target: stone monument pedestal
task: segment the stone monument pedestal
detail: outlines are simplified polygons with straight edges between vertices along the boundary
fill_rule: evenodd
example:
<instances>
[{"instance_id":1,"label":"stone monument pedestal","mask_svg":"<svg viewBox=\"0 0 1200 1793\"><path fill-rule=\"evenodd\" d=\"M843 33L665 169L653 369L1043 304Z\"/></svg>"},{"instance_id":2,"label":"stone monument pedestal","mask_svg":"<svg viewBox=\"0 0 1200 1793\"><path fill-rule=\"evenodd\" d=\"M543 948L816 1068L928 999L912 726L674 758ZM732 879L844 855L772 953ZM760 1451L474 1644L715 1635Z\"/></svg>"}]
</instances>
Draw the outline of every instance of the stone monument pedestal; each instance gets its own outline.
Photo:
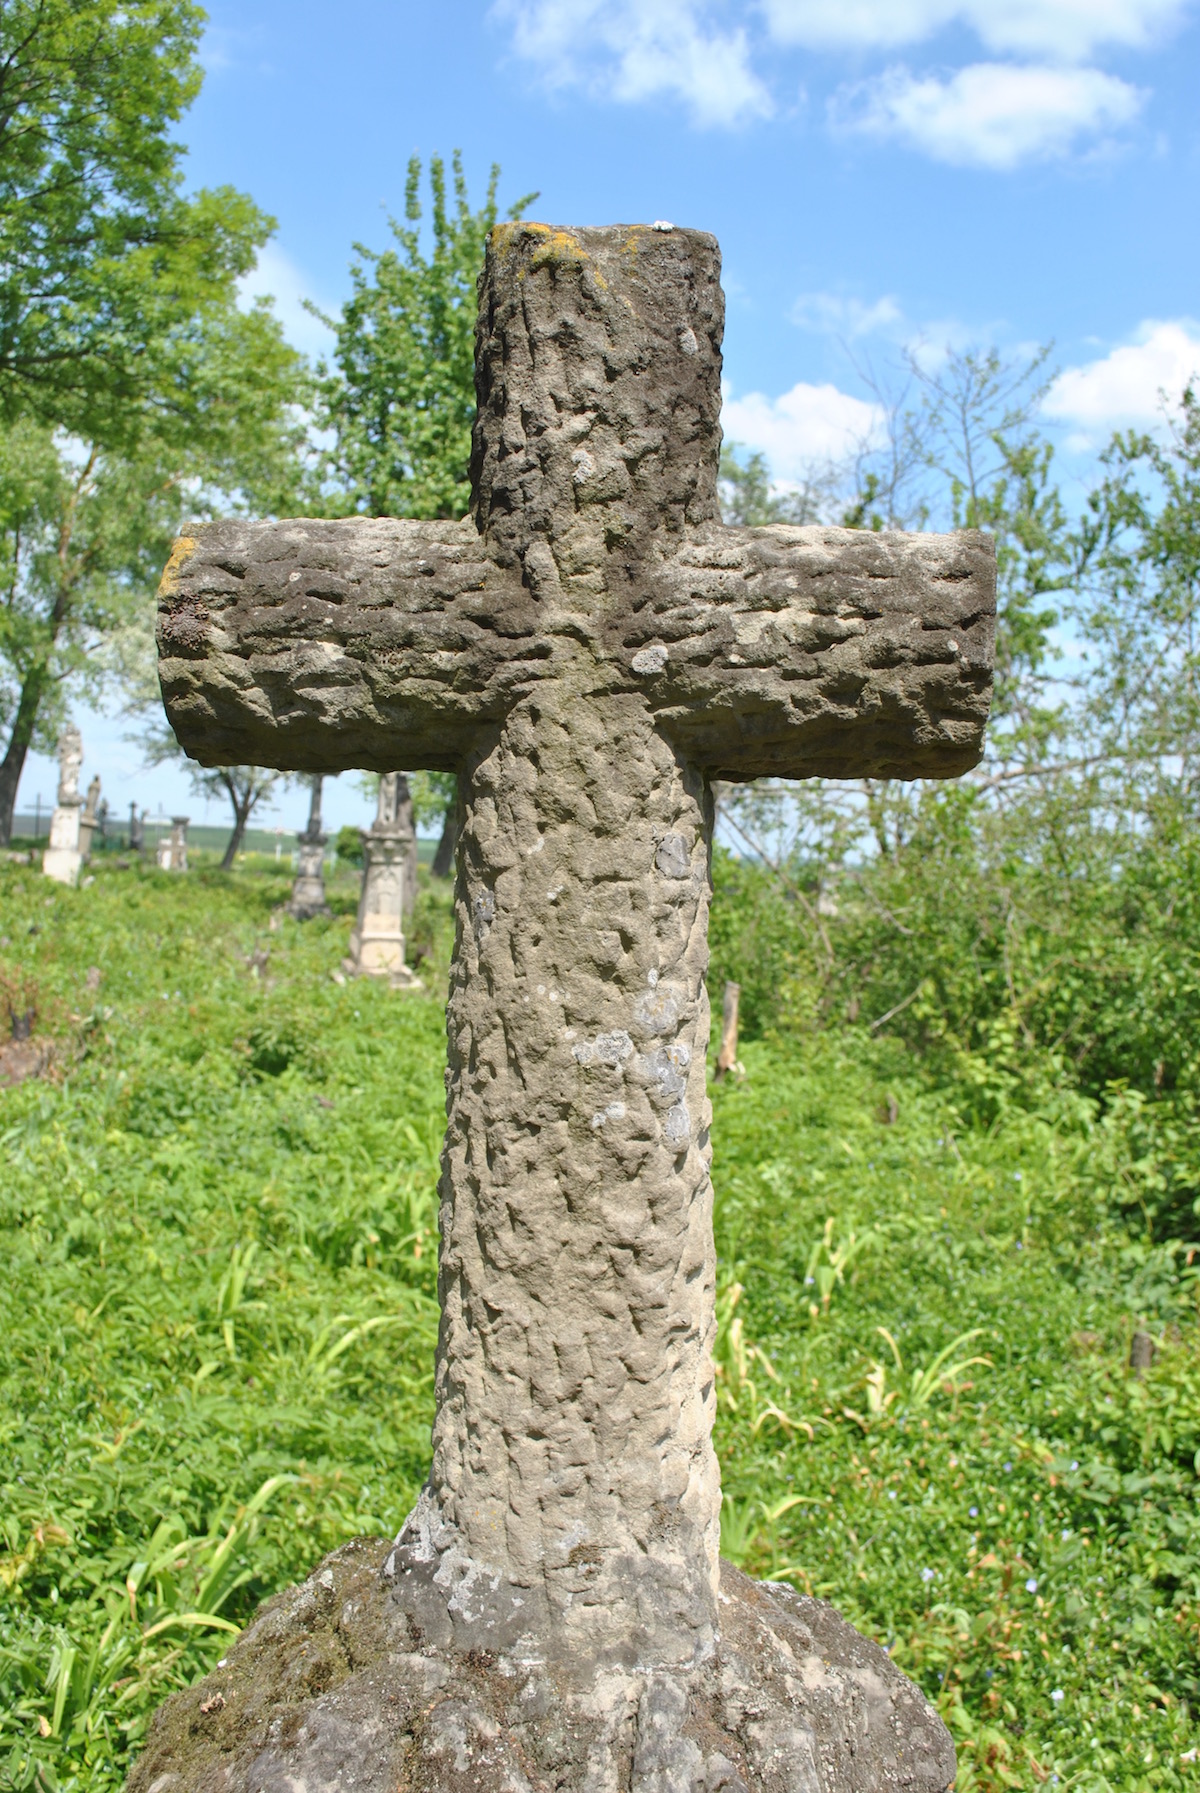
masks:
<instances>
[{"instance_id":1,"label":"stone monument pedestal","mask_svg":"<svg viewBox=\"0 0 1200 1793\"><path fill-rule=\"evenodd\" d=\"M268 1602L211 1676L166 1701L128 1783L128 1793L392 1793L400 1788L437 1793L673 1793L945 1793L955 1774L954 1748L937 1715L881 1648L861 1637L827 1604L780 1584L757 1583L722 1563L719 1635L706 1657L686 1666L552 1650L531 1621L531 1601L495 1580L472 1584L406 1534L400 1544L360 1538L329 1556L305 1582Z\"/></svg>"},{"instance_id":2,"label":"stone monument pedestal","mask_svg":"<svg viewBox=\"0 0 1200 1793\"><path fill-rule=\"evenodd\" d=\"M385 978L398 987L419 986L420 981L405 962L405 938L403 928L404 889L408 841L399 829L377 826L363 832L364 874L356 925L351 935L349 955L343 963L347 974Z\"/></svg>"},{"instance_id":3,"label":"stone monument pedestal","mask_svg":"<svg viewBox=\"0 0 1200 1793\"><path fill-rule=\"evenodd\" d=\"M45 875L56 881L69 886L76 885L86 854L83 844L82 805L78 800L73 803L60 803L54 810L51 822L49 843L43 854L42 868ZM90 827L87 832L90 845Z\"/></svg>"},{"instance_id":4,"label":"stone monument pedestal","mask_svg":"<svg viewBox=\"0 0 1200 1793\"><path fill-rule=\"evenodd\" d=\"M415 837L406 820L406 810L411 808L406 781L398 773L381 776L377 817L371 828L362 832L364 873L356 922L343 968L347 974L385 978L397 987L420 987L420 980L405 962L404 914L410 905L408 890L412 877Z\"/></svg>"},{"instance_id":5,"label":"stone monument pedestal","mask_svg":"<svg viewBox=\"0 0 1200 1793\"><path fill-rule=\"evenodd\" d=\"M321 828L321 779L319 775L313 781L307 830L297 835L298 855L297 875L285 911L297 919L304 920L331 913L326 898L323 877L324 849L327 839Z\"/></svg>"},{"instance_id":6,"label":"stone monument pedestal","mask_svg":"<svg viewBox=\"0 0 1200 1793\"><path fill-rule=\"evenodd\" d=\"M297 874L286 911L296 918L303 920L330 913L323 881L324 850L328 837L320 832L313 834L307 832L297 836L298 856Z\"/></svg>"}]
</instances>

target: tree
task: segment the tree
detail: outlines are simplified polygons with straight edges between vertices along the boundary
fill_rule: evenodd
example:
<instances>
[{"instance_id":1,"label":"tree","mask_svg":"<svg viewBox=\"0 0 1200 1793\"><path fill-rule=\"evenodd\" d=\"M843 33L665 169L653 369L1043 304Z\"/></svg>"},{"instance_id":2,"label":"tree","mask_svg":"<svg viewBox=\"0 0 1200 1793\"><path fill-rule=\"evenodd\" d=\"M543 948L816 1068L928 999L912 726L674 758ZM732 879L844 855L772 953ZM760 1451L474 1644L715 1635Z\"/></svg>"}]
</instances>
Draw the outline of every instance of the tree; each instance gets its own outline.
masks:
<instances>
[{"instance_id":1,"label":"tree","mask_svg":"<svg viewBox=\"0 0 1200 1793\"><path fill-rule=\"evenodd\" d=\"M822 520L822 512L827 509L834 476L828 472L812 476L799 488L776 489L770 478L765 457L761 452L746 453L738 443L730 441L722 446L718 479L718 490L722 516L726 524L754 527L772 523L809 524Z\"/></svg>"},{"instance_id":2,"label":"tree","mask_svg":"<svg viewBox=\"0 0 1200 1793\"><path fill-rule=\"evenodd\" d=\"M123 675L143 708L159 709L151 655L152 595L172 541L183 521L242 505L275 510L298 478L301 428L289 402L297 391L301 365L265 304L244 313L232 305L196 320L191 336L189 377L192 401L202 415L193 434L181 437L171 416L160 425L148 400L136 439L124 452L69 437L27 417L0 428L0 724L8 735L0 767L0 841L8 841L21 774L31 745L50 751L71 689L95 699L107 681Z\"/></svg>"},{"instance_id":3,"label":"tree","mask_svg":"<svg viewBox=\"0 0 1200 1793\"><path fill-rule=\"evenodd\" d=\"M263 768L240 766L201 769L188 762L193 789L201 796L225 795L230 801L233 811L233 826L220 865L222 871L231 870L242 845L247 827L254 810L271 797L281 784L287 782L286 776Z\"/></svg>"},{"instance_id":4,"label":"tree","mask_svg":"<svg viewBox=\"0 0 1200 1793\"><path fill-rule=\"evenodd\" d=\"M445 167L439 155L430 159L432 249L426 256L421 239L420 159L414 156L408 164L404 222L388 219L397 247L378 253L356 243L357 262L351 266L353 292L338 319L322 318L336 334L335 373L324 368L320 391L324 422L337 438L325 462L330 498L347 512L440 519L464 516L469 506L471 433L475 413L474 342L477 279L488 234L497 220L498 166L492 167L484 205L472 212L459 151L452 158L453 205L448 204ZM510 207L506 217L518 219L536 196L531 193Z\"/></svg>"},{"instance_id":5,"label":"tree","mask_svg":"<svg viewBox=\"0 0 1200 1793\"><path fill-rule=\"evenodd\" d=\"M1145 812L1164 802L1196 821L1200 792L1200 391L1189 383L1162 436L1132 431L1116 434L1102 458L1104 475L1091 495L1079 535L1079 557L1086 581L1079 614L1091 649L1087 678L1086 724L1092 745L1119 774L1125 787L1124 800Z\"/></svg>"},{"instance_id":6,"label":"tree","mask_svg":"<svg viewBox=\"0 0 1200 1793\"><path fill-rule=\"evenodd\" d=\"M186 428L199 411L185 382L186 348L174 338L208 307L228 302L235 279L249 270L271 224L247 198L229 189L181 196L180 147L169 134L198 91L202 76L195 54L205 15L191 0L7 0L0 12L0 415L30 414L110 447L127 443L143 421L147 394Z\"/></svg>"},{"instance_id":7,"label":"tree","mask_svg":"<svg viewBox=\"0 0 1200 1793\"><path fill-rule=\"evenodd\" d=\"M266 303L239 311L236 287L272 226L247 197L230 191L180 195L180 148L169 133L200 87L196 48L204 14L186 0L11 0L0 11L0 610L0 723L8 732L0 773L0 841L9 836L17 786L30 744L49 746L71 680L93 695L114 664L120 637L145 633L152 591L171 536L184 515L229 508L232 493L269 510L296 484L298 434L292 404L303 392L301 359L286 345Z\"/></svg>"}]
</instances>

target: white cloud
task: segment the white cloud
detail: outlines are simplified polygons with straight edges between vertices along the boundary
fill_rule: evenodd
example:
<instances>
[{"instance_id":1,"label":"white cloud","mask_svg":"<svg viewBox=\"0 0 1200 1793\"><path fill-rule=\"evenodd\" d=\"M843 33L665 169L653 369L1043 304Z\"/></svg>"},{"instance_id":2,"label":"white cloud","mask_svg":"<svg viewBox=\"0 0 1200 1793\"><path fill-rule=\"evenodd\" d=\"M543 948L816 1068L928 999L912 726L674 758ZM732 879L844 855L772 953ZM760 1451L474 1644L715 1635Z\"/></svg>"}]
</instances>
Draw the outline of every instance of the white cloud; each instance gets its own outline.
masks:
<instances>
[{"instance_id":1,"label":"white cloud","mask_svg":"<svg viewBox=\"0 0 1200 1793\"><path fill-rule=\"evenodd\" d=\"M1146 320L1135 333L1133 342L1116 348L1085 366L1065 370L1055 381L1042 407L1049 418L1072 424L1083 431L1075 445L1083 446L1119 427L1152 427L1161 421L1164 395L1169 406L1176 404L1187 382L1200 375L1200 325L1191 320L1162 321Z\"/></svg>"},{"instance_id":2,"label":"white cloud","mask_svg":"<svg viewBox=\"0 0 1200 1793\"><path fill-rule=\"evenodd\" d=\"M732 125L773 111L768 91L751 67L745 29L722 27L712 7L697 0L497 0L494 15L511 23L516 52L540 66L546 79L555 86L582 86L604 97L632 103L667 94L685 102L700 125Z\"/></svg>"},{"instance_id":3,"label":"white cloud","mask_svg":"<svg viewBox=\"0 0 1200 1793\"><path fill-rule=\"evenodd\" d=\"M721 421L726 438L764 454L777 481L802 483L813 464L842 460L876 437L882 421L878 408L829 384L817 386L801 382L775 400L755 391L742 398L725 397Z\"/></svg>"},{"instance_id":4,"label":"white cloud","mask_svg":"<svg viewBox=\"0 0 1200 1793\"><path fill-rule=\"evenodd\" d=\"M1081 135L1109 131L1132 120L1146 96L1130 85L1098 70L983 63L966 67L943 79L933 75L920 77L899 66L852 89L843 89L830 110L841 127L881 138L898 138L944 162L1008 170L1027 160L1065 154Z\"/></svg>"},{"instance_id":5,"label":"white cloud","mask_svg":"<svg viewBox=\"0 0 1200 1793\"><path fill-rule=\"evenodd\" d=\"M891 48L919 42L954 24L969 27L989 50L1072 60L1081 59L1103 44L1136 47L1147 46L1182 19L1190 0L764 0L768 29L777 43L813 48Z\"/></svg>"},{"instance_id":6,"label":"white cloud","mask_svg":"<svg viewBox=\"0 0 1200 1793\"><path fill-rule=\"evenodd\" d=\"M791 320L803 328L853 339L884 330L899 323L903 316L893 297L885 296L869 304L857 298L821 292L799 295L792 308Z\"/></svg>"},{"instance_id":7,"label":"white cloud","mask_svg":"<svg viewBox=\"0 0 1200 1793\"><path fill-rule=\"evenodd\" d=\"M310 297L327 313L335 313L339 308L335 302L323 300L314 290L314 284L288 255L273 242L268 242L260 252L254 270L239 282L239 299L247 306L256 296L271 295L287 341L310 356L329 355L333 346L333 334L305 308L303 301Z\"/></svg>"}]
</instances>

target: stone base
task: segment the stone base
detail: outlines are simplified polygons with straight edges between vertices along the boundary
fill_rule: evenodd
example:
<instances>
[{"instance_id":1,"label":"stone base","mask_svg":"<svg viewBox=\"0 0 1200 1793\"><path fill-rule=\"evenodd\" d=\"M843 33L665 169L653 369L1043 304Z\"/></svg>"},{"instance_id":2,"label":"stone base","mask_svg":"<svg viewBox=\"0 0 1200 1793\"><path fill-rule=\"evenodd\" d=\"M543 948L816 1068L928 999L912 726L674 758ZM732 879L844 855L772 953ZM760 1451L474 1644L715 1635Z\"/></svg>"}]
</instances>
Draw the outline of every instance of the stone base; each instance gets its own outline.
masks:
<instances>
[{"instance_id":1,"label":"stone base","mask_svg":"<svg viewBox=\"0 0 1200 1793\"><path fill-rule=\"evenodd\" d=\"M309 920L318 917L329 917L332 913L326 898L323 884L316 880L304 881L304 888L299 880L288 903L284 907L285 912L298 920Z\"/></svg>"},{"instance_id":2,"label":"stone base","mask_svg":"<svg viewBox=\"0 0 1200 1793\"><path fill-rule=\"evenodd\" d=\"M43 853L42 868L44 875L64 885L73 886L77 884L83 861L82 856L76 849L49 847Z\"/></svg>"},{"instance_id":3,"label":"stone base","mask_svg":"<svg viewBox=\"0 0 1200 1793\"><path fill-rule=\"evenodd\" d=\"M364 976L387 981L395 988L423 988L420 978L406 964L404 956L404 943L401 937L398 950L393 940L389 939L382 943L377 940L362 941L357 933L351 935L349 955L342 960L342 968L347 976Z\"/></svg>"},{"instance_id":4,"label":"stone base","mask_svg":"<svg viewBox=\"0 0 1200 1793\"><path fill-rule=\"evenodd\" d=\"M308 1579L265 1605L218 1670L162 1706L126 1793L551 1793L944 1793L956 1773L953 1746L937 1715L879 1647L858 1635L830 1606L779 1584L756 1583L723 1564L719 1646L710 1660L693 1669L605 1665L582 1676L577 1663L507 1650L420 1579L398 1572L390 1541L360 1538L334 1553Z\"/></svg>"}]
</instances>

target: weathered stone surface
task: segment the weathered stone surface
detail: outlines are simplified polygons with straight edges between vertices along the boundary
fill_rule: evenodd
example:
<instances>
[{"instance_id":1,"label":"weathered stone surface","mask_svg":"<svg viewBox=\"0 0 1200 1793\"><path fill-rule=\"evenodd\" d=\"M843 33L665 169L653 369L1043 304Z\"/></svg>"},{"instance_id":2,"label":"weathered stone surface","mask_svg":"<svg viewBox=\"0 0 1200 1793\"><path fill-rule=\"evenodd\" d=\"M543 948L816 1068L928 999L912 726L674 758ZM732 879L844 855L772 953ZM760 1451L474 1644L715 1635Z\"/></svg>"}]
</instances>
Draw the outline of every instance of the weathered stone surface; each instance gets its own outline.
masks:
<instances>
[{"instance_id":1,"label":"weathered stone surface","mask_svg":"<svg viewBox=\"0 0 1200 1793\"><path fill-rule=\"evenodd\" d=\"M456 770L480 727L500 723L516 701L585 667L599 690L636 693L670 738L711 776L954 776L977 763L990 698L995 550L981 532L911 537L819 527L737 530L708 525L691 530L674 558L632 566L614 595L553 591L537 599L517 575L491 562L473 524L358 518L259 525L233 520L198 526L170 579L160 613L160 673L169 713L189 753L209 763L277 763L299 770L389 769L396 764Z\"/></svg>"},{"instance_id":2,"label":"weathered stone surface","mask_svg":"<svg viewBox=\"0 0 1200 1793\"><path fill-rule=\"evenodd\" d=\"M241 1780L192 1778L188 1788L534 1787L787 1790L943 1786L953 1771L949 1740L913 1689L827 1610L754 1589L718 1566L720 1483L712 1447L714 1283L705 1056L711 778L783 774L953 776L977 761L990 690L995 558L985 535L903 537L824 529L723 530L716 515L721 309L715 242L699 232L513 225L493 232L480 288L473 520L456 524L371 519L208 525L178 543L163 582L160 617L162 687L177 735L198 759L326 771L404 765L456 770L461 804L441 1206L440 1329L432 1474L392 1561L406 1632L364 1680L338 1668L331 1632L319 1646L330 1704L266 1717ZM241 1652L226 1704L245 1712L284 1684ZM281 1644L289 1676L305 1673L302 1651ZM176 1772L164 1739L156 1774Z\"/></svg>"},{"instance_id":3,"label":"weathered stone surface","mask_svg":"<svg viewBox=\"0 0 1200 1793\"><path fill-rule=\"evenodd\" d=\"M954 1776L954 1758L947 1734L923 1699L880 1649L851 1630L830 1606L778 1584L757 1584L722 1564L720 1644L709 1658L691 1669L640 1661L600 1668L552 1650L525 1629L525 1615L501 1589L487 1612L471 1593L451 1590L385 1540L359 1540L335 1553L302 1585L270 1602L230 1651L224 1667L164 1705L128 1786L131 1793L469 1793L812 1793L943 1793Z\"/></svg>"},{"instance_id":4,"label":"weathered stone surface","mask_svg":"<svg viewBox=\"0 0 1200 1793\"><path fill-rule=\"evenodd\" d=\"M205 763L268 763L311 771L404 765L457 770L482 727L500 724L517 701L576 675L607 695L636 691L665 734L710 776L809 775L953 776L977 762L990 694L994 592L993 540L980 532L913 536L821 528L722 529L716 503L722 304L716 243L701 232L615 229L566 232L522 224L493 232L480 293L474 519L457 523L358 518L257 524L234 520L200 526L177 544L160 594L160 674L171 721L188 751Z\"/></svg>"}]
</instances>

